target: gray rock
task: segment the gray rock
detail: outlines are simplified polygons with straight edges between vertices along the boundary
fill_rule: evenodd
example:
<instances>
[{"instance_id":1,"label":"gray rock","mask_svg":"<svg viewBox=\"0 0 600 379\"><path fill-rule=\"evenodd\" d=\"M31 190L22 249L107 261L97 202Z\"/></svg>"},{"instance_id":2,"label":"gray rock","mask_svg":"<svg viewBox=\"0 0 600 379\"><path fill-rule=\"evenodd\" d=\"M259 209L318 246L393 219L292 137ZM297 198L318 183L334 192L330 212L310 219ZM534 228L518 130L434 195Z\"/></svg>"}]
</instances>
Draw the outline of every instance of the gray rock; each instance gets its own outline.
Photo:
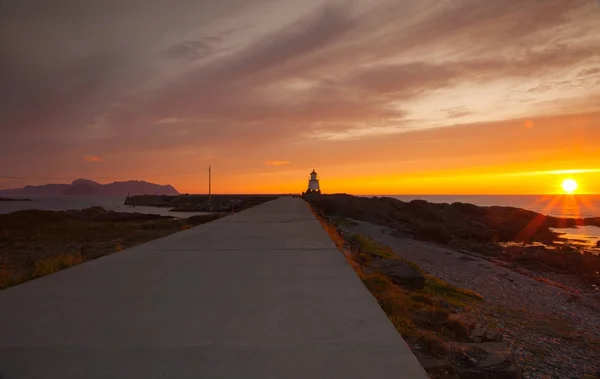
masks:
<instances>
[{"instance_id":1,"label":"gray rock","mask_svg":"<svg viewBox=\"0 0 600 379\"><path fill-rule=\"evenodd\" d=\"M439 225L431 224L425 224L420 226L414 231L413 236L414 238L419 240L426 241L436 242L442 244L447 244L450 242L451 238L448 232Z\"/></svg>"},{"instance_id":2,"label":"gray rock","mask_svg":"<svg viewBox=\"0 0 600 379\"><path fill-rule=\"evenodd\" d=\"M392 281L394 283L405 288L415 290L424 288L425 282L425 278L415 269L400 260L394 259L379 259L371 261L371 266L383 274L389 277Z\"/></svg>"},{"instance_id":3,"label":"gray rock","mask_svg":"<svg viewBox=\"0 0 600 379\"><path fill-rule=\"evenodd\" d=\"M473 341L477 343L492 342L503 342L503 337L501 333L497 331L495 331L485 328L480 324L476 324L471 333L470 337Z\"/></svg>"},{"instance_id":4,"label":"gray rock","mask_svg":"<svg viewBox=\"0 0 600 379\"><path fill-rule=\"evenodd\" d=\"M508 344L503 342L487 342L483 343L466 344L467 348L465 355L467 364L458 369L458 377L462 379L521 379L520 369L516 366L514 357Z\"/></svg>"}]
</instances>

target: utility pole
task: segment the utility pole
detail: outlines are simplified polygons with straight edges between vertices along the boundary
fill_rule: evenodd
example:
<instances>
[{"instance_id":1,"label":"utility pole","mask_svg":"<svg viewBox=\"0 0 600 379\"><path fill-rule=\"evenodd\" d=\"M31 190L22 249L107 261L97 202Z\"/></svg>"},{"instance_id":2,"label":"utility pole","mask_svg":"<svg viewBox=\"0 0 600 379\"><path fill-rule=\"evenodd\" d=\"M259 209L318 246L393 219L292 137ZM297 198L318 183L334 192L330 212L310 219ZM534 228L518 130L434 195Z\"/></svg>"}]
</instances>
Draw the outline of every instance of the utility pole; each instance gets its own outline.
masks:
<instances>
[{"instance_id":1,"label":"utility pole","mask_svg":"<svg viewBox=\"0 0 600 379\"><path fill-rule=\"evenodd\" d=\"M209 216L213 215L212 214L211 194L211 167L209 164L208 173L208 194L209 212Z\"/></svg>"}]
</instances>

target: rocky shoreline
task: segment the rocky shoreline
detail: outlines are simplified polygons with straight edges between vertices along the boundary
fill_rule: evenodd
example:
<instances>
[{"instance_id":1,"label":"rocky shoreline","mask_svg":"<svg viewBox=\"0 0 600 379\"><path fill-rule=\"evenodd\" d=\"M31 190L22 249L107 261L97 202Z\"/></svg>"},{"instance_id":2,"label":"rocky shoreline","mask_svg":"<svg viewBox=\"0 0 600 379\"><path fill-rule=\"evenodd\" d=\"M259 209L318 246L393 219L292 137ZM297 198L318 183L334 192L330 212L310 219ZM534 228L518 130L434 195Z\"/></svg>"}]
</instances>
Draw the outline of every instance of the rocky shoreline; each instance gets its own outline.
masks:
<instances>
[{"instance_id":1,"label":"rocky shoreline","mask_svg":"<svg viewBox=\"0 0 600 379\"><path fill-rule=\"evenodd\" d=\"M222 214L198 215L183 219L173 217L150 214L109 211L97 206L81 210L57 211L26 210L0 215L0 290L29 280L34 279L89 260L120 251L126 248L190 228L220 218Z\"/></svg>"},{"instance_id":2,"label":"rocky shoreline","mask_svg":"<svg viewBox=\"0 0 600 379\"><path fill-rule=\"evenodd\" d=\"M228 213L240 211L280 197L279 195L211 195L209 204L209 195L192 195L186 194L177 196L145 195L130 196L126 198L124 205L135 206L149 206L167 208L174 212L210 212L208 211Z\"/></svg>"},{"instance_id":3,"label":"rocky shoreline","mask_svg":"<svg viewBox=\"0 0 600 379\"><path fill-rule=\"evenodd\" d=\"M25 201L31 201L31 199L21 198L10 198L0 197L0 202L8 202Z\"/></svg>"},{"instance_id":4,"label":"rocky shoreline","mask_svg":"<svg viewBox=\"0 0 600 379\"><path fill-rule=\"evenodd\" d=\"M511 223L544 225L543 216L514 209L503 211L493 210L491 215L475 220L482 225L472 223L473 216L486 212L487 208L476 206L403 203L393 199L357 198L345 195L326 195L309 200L317 214L336 226L336 234L343 237L341 251L351 251L351 263L415 353L433 379L464 378L595 379L600 378L600 292L592 279L579 277L583 264L595 264L598 257L572 246L564 247L559 235L553 238L554 248L541 245L540 240L550 236L547 230L529 231L534 237L525 243L511 236L520 236L519 232L510 226L500 231L499 226ZM393 252L404 261L417 266L425 273L462 289L476 292L482 296L483 302L449 307L449 319L458 320L465 326L463 335L425 334L417 338L395 321L402 314L435 307L435 313L448 304L438 299L434 303L418 304L415 299L427 298L415 285L415 278L405 269L399 270L385 259L363 261L351 243L357 236L369 239ZM377 293L381 287L369 285L369 276L378 274L386 277L400 288L398 296L414 299L402 313L393 314L395 308L386 303L386 293ZM423 224L445 232L462 229L462 238L451 234L419 233ZM474 241L463 237L474 231L468 229L472 225L489 232ZM503 241L487 240L488 235L508 236ZM523 220L513 219L518 214L530 215ZM558 262L547 263L549 255Z\"/></svg>"},{"instance_id":5,"label":"rocky shoreline","mask_svg":"<svg viewBox=\"0 0 600 379\"><path fill-rule=\"evenodd\" d=\"M509 207L481 207L470 204L459 203L449 204L435 204L420 200L405 202L390 198L380 197L366 198L340 194L311 197L308 201L324 214L336 215L367 222L389 228L396 236L413 238L417 240L432 242L458 250L474 253L499 260L526 269L540 272L556 274L569 285L576 285L585 288L600 288L600 250L568 243L551 228L572 228L581 225L600 226L600 218L574 219L564 219L546 216L531 211Z\"/></svg>"},{"instance_id":6,"label":"rocky shoreline","mask_svg":"<svg viewBox=\"0 0 600 379\"><path fill-rule=\"evenodd\" d=\"M460 317L468 323L501 336L500 340L509 344L519 366L524 372L523 378L582 378L584 374L600 374L600 366L595 358L600 354L600 295L598 291L574 288L556 281L554 277L507 264L502 261L433 243L395 235L393 230L372 224L359 221L342 229L349 234L359 233L389 247L403 258L415 263L428 273L459 287L475 291L483 296L485 302L479 307L473 307L459 310Z\"/></svg>"}]
</instances>

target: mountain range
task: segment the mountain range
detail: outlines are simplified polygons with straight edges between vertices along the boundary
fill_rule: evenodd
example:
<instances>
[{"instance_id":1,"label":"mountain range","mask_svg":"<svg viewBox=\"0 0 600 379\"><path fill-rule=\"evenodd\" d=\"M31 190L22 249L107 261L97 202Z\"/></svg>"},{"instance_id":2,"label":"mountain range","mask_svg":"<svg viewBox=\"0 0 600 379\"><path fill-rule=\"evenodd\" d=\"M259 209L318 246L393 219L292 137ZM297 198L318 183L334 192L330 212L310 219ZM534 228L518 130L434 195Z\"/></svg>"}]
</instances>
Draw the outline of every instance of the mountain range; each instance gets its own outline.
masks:
<instances>
[{"instance_id":1,"label":"mountain range","mask_svg":"<svg viewBox=\"0 0 600 379\"><path fill-rule=\"evenodd\" d=\"M140 195L178 195L179 193L172 185L162 185L141 181L134 180L121 182L115 182L107 184L102 184L86 179L78 179L69 184L50 184L35 186L26 186L22 188L0 190L0 195L5 196L52 196L75 195L117 196Z\"/></svg>"}]
</instances>

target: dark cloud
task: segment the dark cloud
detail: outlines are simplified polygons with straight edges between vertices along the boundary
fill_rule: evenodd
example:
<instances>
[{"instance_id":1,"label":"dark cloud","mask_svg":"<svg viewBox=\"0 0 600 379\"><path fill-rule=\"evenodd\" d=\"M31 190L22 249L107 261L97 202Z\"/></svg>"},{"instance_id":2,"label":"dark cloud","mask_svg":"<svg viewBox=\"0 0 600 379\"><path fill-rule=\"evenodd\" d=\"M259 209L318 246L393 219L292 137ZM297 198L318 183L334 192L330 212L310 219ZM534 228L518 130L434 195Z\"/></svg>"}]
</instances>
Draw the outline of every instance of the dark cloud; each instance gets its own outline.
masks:
<instances>
[{"instance_id":1,"label":"dark cloud","mask_svg":"<svg viewBox=\"0 0 600 379\"><path fill-rule=\"evenodd\" d=\"M99 2L61 1L45 4L25 0L1 3L0 22L0 138L0 149L25 157L33 142L44 151L73 148L111 153L211 146L252 149L269 143L293 140L316 130L336 132L353 129L357 123L384 126L388 118L399 124L410 115L406 109L412 100L422 98L439 89L466 83L485 83L503 79L540 77L576 67L582 62L595 62L600 50L595 42L577 42L587 26L584 10L590 4L584 0L394 1L382 3L325 2L308 13L295 11L299 3L289 1L286 22L274 23L279 26L255 30L236 21L247 12L254 12L266 3L265 9L280 3L267 1L177 2ZM587 84L568 79L551 81L544 79L532 93L561 88L571 91ZM596 78L597 70L589 65L579 70L579 78ZM466 115L465 110L445 110L449 118ZM569 33L560 29L569 23Z\"/></svg>"},{"instance_id":2,"label":"dark cloud","mask_svg":"<svg viewBox=\"0 0 600 379\"><path fill-rule=\"evenodd\" d=\"M195 60L206 57L213 52L213 46L206 41L198 40L200 41L187 41L176 44L171 46L165 50L165 55L170 58L178 59Z\"/></svg>"}]
</instances>

